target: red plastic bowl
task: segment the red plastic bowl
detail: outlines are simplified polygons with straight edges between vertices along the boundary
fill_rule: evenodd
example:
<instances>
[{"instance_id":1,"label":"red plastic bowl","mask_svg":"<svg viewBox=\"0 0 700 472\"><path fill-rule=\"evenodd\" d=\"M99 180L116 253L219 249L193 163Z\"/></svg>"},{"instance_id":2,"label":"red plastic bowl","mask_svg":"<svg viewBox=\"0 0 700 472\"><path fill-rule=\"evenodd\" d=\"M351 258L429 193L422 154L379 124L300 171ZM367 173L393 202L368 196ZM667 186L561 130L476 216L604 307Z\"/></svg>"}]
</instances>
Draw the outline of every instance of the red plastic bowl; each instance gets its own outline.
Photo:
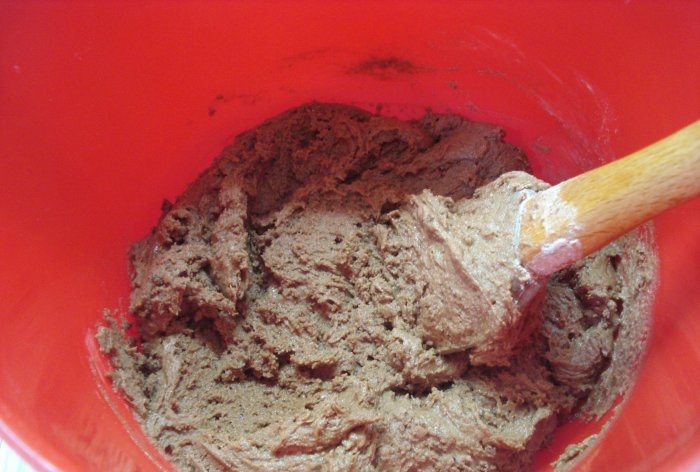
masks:
<instances>
[{"instance_id":1,"label":"red plastic bowl","mask_svg":"<svg viewBox=\"0 0 700 472\"><path fill-rule=\"evenodd\" d=\"M511 140L528 151L537 174L553 182L644 146L700 117L700 2L443 2L339 3L29 2L4 3L0 10L0 432L38 470L89 471L158 471L157 454L144 444L119 398L103 390L99 356L91 355L91 335L105 308L126 308L128 293L125 251L130 243L144 235L157 219L162 198L174 198L237 133L286 108L312 99L356 104L392 115L413 116L429 107L503 124ZM650 347L636 387L610 429L579 465L577 470L700 470L700 199L695 199L655 219L661 268ZM537 467L543 471L568 441L581 439L593 426L565 426L552 446L539 456Z\"/></svg>"}]
</instances>

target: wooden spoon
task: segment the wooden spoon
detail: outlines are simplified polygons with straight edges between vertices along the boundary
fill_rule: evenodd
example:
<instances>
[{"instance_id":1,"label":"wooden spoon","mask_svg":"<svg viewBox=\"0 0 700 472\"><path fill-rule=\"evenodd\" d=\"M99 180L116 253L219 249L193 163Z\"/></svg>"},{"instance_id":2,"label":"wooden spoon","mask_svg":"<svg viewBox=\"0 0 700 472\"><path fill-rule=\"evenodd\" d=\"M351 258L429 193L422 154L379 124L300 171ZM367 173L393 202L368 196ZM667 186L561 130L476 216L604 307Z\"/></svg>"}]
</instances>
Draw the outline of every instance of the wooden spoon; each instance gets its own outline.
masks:
<instances>
[{"instance_id":1,"label":"wooden spoon","mask_svg":"<svg viewBox=\"0 0 700 472\"><path fill-rule=\"evenodd\" d=\"M519 252L522 264L536 276L543 278L590 254L661 212L700 193L700 120L635 153L560 183L527 199L521 206L519 238Z\"/></svg>"}]
</instances>

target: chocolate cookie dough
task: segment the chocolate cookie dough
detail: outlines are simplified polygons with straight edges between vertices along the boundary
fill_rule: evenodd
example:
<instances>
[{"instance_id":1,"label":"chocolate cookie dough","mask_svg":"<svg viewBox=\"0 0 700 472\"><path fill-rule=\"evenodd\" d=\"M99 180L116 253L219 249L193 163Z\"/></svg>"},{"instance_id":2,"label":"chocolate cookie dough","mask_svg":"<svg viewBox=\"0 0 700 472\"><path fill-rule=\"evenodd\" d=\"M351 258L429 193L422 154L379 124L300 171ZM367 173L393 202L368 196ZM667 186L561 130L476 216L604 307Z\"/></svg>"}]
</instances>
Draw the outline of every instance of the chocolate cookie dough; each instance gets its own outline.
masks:
<instances>
[{"instance_id":1,"label":"chocolate cookie dough","mask_svg":"<svg viewBox=\"0 0 700 472\"><path fill-rule=\"evenodd\" d=\"M525 470L557 425L573 417L591 418L604 413L632 381L648 330L648 303L656 261L637 231L552 277L543 294L522 314L516 298L529 278L502 232L512 231L518 206L525 196L548 186L530 175L524 153L502 140L501 129L455 116L429 113L414 122L381 117L347 106L312 103L291 110L241 135L173 204L165 202L161 219L148 237L134 245L130 253L132 289L130 308L139 335L129 337L116 322L98 332L101 348L112 357L114 386L123 391L148 435L182 471L500 471Z\"/></svg>"}]
</instances>

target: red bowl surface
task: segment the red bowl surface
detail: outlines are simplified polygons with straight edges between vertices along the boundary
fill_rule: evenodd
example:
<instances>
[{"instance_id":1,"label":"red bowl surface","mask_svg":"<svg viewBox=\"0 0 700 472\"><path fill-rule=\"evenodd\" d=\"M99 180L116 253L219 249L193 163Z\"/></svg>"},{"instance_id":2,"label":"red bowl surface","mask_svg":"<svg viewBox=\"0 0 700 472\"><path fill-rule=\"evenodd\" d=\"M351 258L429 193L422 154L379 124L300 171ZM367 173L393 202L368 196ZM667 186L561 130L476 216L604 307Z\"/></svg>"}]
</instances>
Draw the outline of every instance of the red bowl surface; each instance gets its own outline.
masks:
<instances>
[{"instance_id":1,"label":"red bowl surface","mask_svg":"<svg viewBox=\"0 0 700 472\"><path fill-rule=\"evenodd\" d=\"M130 243L146 234L157 219L162 198L174 198L236 134L289 107L310 100L344 102L402 117L414 116L430 108L503 124L509 139L526 150L538 175L553 182L643 147L700 117L700 2L617 1L613 2L330 2L248 3L126 2L19 2L0 5L0 434L39 470L86 471L104 470L137 471L160 470L158 454L144 443L123 402L105 387L102 360L91 338L105 308L126 310L129 289L125 253ZM603 439L579 462L577 470L700 470L700 457L700 199L695 199L655 219L661 278L655 302L653 335L637 384ZM535 469L545 471L570 440L579 440L601 425L572 425L562 428L553 444L539 455Z\"/></svg>"}]
</instances>

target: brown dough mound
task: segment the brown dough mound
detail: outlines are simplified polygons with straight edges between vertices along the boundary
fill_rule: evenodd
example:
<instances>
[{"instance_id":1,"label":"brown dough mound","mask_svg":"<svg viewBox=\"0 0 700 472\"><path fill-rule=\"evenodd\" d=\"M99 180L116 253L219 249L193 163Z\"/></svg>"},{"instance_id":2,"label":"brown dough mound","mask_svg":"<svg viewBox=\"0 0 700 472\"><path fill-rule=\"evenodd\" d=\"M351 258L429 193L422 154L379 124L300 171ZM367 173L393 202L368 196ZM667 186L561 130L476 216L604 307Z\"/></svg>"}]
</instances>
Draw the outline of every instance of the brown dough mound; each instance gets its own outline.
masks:
<instances>
[{"instance_id":1,"label":"brown dough mound","mask_svg":"<svg viewBox=\"0 0 700 472\"><path fill-rule=\"evenodd\" d=\"M243 134L173 204L167 203L157 227L130 251L132 287L130 310L135 315L140 339L130 339L117 327L99 329L100 344L113 360L115 385L124 391L152 440L183 470L300 471L407 471L523 470L557 425L574 415L590 416L605 411L630 381L647 333L646 299L655 261L637 236L628 236L552 278L536 316L536 328L498 365L479 364L468 350L438 350L421 330L421 320L431 288L431 281L396 240L396 229L404 225L406 202L426 189L441 199L448 211L505 172L528 170L526 158L518 148L503 142L501 129L452 115L426 114L422 119L406 122L378 116L347 106L312 103L291 110Z\"/></svg>"}]
</instances>

